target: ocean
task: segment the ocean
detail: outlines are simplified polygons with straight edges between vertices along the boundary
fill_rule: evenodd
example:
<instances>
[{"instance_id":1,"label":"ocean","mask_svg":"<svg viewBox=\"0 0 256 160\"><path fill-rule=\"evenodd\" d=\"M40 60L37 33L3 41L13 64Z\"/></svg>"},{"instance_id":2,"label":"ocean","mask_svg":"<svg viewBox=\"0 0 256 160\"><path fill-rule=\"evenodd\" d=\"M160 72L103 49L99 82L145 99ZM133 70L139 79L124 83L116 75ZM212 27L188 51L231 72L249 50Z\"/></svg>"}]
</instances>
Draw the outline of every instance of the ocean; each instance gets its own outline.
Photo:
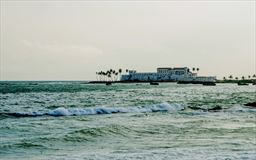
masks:
<instances>
[{"instance_id":1,"label":"ocean","mask_svg":"<svg viewBox=\"0 0 256 160\"><path fill-rule=\"evenodd\" d=\"M91 84L79 81L64 82L60 81L50 81L30 82L22 81L8 82L0 81L0 159L7 160L80 160L127 160L131 159L148 160L177 160L231 160L238 159L251 160L256 159L256 108L243 106L247 103L256 101L256 86L239 86L235 84L217 84L217 86L205 86L198 84L161 83L157 86L144 83L139 84L115 84L108 86L101 84Z\"/></svg>"}]
</instances>

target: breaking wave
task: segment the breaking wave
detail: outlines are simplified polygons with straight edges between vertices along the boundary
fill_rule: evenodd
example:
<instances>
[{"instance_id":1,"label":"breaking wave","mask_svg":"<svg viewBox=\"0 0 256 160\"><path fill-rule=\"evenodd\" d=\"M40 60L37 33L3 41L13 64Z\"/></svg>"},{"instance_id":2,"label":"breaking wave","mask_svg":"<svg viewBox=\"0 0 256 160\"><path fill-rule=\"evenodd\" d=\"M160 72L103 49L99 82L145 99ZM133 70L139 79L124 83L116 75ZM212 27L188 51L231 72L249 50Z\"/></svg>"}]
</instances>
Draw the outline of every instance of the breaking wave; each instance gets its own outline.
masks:
<instances>
[{"instance_id":1,"label":"breaking wave","mask_svg":"<svg viewBox=\"0 0 256 160\"><path fill-rule=\"evenodd\" d=\"M76 116L89 115L106 114L125 113L142 113L159 112L178 111L186 109L183 105L174 103L175 104L170 104L166 102L164 102L164 103L152 105L135 107L122 107L118 108L112 107L103 107L83 108L65 108L61 107L47 112L26 112L6 113L1 113L9 116L20 117L28 117L47 116Z\"/></svg>"},{"instance_id":2,"label":"breaking wave","mask_svg":"<svg viewBox=\"0 0 256 160\"><path fill-rule=\"evenodd\" d=\"M160 112L172 112L184 110L187 108L189 108L196 111L196 110L200 110L206 112L215 112L219 111L228 112L256 112L256 108L247 107L243 106L234 106L230 108L226 109L224 109L220 107L216 107L208 109L201 108L197 107L189 107L191 106L185 107L185 106L181 104L175 103L170 104L166 102L158 104L142 106L132 107L101 107L79 108L68 108L60 107L53 110L47 111L49 112L41 112L37 111L33 112L22 112L4 113L0 113L0 119L2 118L6 118L10 116L15 117L29 117L48 116L52 116L56 117L61 116L76 116L91 115L106 114L127 113L141 113Z\"/></svg>"}]
</instances>

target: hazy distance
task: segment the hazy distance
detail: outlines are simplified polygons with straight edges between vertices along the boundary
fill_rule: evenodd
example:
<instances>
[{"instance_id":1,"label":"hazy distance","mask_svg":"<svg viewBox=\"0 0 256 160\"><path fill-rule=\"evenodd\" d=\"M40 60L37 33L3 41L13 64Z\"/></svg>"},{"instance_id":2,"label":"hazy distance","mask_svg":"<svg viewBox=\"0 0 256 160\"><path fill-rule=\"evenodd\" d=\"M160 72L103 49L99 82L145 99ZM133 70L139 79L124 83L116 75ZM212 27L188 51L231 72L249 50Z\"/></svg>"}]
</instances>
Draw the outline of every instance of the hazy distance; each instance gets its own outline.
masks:
<instances>
[{"instance_id":1,"label":"hazy distance","mask_svg":"<svg viewBox=\"0 0 256 160\"><path fill-rule=\"evenodd\" d=\"M154 1L123 1L119 2L115 1L74 1L1 1L1 27L0 80L94 80L96 71L112 69L135 69L142 72L156 71L156 67L182 67L186 66L200 68L199 75L215 75L219 78L231 75L240 77L255 74L256 70L255 39L255 1L227 1L223 2L218 1L162 1L158 2Z\"/></svg>"}]
</instances>

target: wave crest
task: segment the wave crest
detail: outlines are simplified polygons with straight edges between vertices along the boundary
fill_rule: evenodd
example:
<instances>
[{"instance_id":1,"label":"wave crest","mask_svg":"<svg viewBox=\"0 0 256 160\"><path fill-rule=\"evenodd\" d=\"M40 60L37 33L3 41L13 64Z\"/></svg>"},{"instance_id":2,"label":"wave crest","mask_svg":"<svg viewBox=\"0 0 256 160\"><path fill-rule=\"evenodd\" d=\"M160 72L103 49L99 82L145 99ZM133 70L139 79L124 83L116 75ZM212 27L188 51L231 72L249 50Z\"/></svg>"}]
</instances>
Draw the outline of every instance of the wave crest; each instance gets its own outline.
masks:
<instances>
[{"instance_id":1,"label":"wave crest","mask_svg":"<svg viewBox=\"0 0 256 160\"><path fill-rule=\"evenodd\" d=\"M5 114L16 117L27 117L46 116L44 115L53 116L74 116L89 115L106 114L125 113L140 113L159 112L178 111L185 109L183 105L175 103L171 104L165 102L159 104L143 106L133 107L102 107L82 108L67 108L61 107L44 113L40 112L27 112L9 113L5 113Z\"/></svg>"},{"instance_id":2,"label":"wave crest","mask_svg":"<svg viewBox=\"0 0 256 160\"><path fill-rule=\"evenodd\" d=\"M176 111L183 110L185 107L180 104L170 104L166 102L163 103L154 105L145 106L121 108L108 107L104 107L86 108L72 108L68 109L61 107L62 108L58 108L47 113L47 115L56 116L73 116L88 115L105 114L124 113L140 113L155 112L159 112Z\"/></svg>"}]
</instances>

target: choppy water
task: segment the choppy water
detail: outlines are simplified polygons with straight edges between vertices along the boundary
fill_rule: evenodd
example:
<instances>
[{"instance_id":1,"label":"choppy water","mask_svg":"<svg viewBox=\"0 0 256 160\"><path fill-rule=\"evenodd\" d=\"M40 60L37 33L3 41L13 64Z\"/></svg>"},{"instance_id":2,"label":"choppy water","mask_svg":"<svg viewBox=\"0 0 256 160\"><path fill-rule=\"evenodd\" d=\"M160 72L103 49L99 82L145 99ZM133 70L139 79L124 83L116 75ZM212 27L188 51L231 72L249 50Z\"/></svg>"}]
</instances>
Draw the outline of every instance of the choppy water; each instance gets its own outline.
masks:
<instances>
[{"instance_id":1,"label":"choppy water","mask_svg":"<svg viewBox=\"0 0 256 160\"><path fill-rule=\"evenodd\" d=\"M31 159L35 160L58 159L156 159L247 159L256 159L256 109L245 107L244 103L256 101L256 86L238 86L234 84L217 84L217 86L187 85L180 85L173 83L162 83L158 86L151 86L147 84L115 84L111 86L88 84L81 82L0 82L0 159ZM216 107L223 108L217 111L206 111Z\"/></svg>"}]
</instances>

